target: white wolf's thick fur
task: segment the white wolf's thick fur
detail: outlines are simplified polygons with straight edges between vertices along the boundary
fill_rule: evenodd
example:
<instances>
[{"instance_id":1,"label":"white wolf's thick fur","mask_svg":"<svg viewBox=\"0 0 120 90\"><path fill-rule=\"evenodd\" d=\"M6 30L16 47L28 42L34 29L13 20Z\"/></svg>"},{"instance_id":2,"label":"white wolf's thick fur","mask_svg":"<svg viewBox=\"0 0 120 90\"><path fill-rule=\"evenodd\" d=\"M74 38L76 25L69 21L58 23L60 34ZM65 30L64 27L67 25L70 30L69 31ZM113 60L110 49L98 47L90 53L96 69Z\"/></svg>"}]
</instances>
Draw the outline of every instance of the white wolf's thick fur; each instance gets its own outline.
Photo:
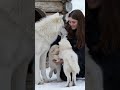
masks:
<instances>
[{"instance_id":1,"label":"white wolf's thick fur","mask_svg":"<svg viewBox=\"0 0 120 90\"><path fill-rule=\"evenodd\" d=\"M53 61L55 58L56 62L59 61L59 45L54 45L50 48L49 53L49 62L50 70L49 77L51 78L54 71L55 69L57 72L57 81L61 81L60 75L61 65L59 64L55 64Z\"/></svg>"},{"instance_id":2,"label":"white wolf's thick fur","mask_svg":"<svg viewBox=\"0 0 120 90\"><path fill-rule=\"evenodd\" d=\"M56 40L58 35L61 31L62 30L66 30L62 27L64 27L64 23L62 19L63 16L60 16L59 13L57 13L46 17L39 21L35 23L35 83L38 84L42 84L45 82L43 81L48 82L48 79L46 75L46 59L47 53L49 49L51 44Z\"/></svg>"},{"instance_id":3,"label":"white wolf's thick fur","mask_svg":"<svg viewBox=\"0 0 120 90\"><path fill-rule=\"evenodd\" d=\"M80 72L80 68L78 64L78 57L76 53L72 50L72 46L71 45L67 39L68 38L64 38L60 40L62 41L59 42L59 50L60 50L59 54L59 58L62 59L63 59L64 64L63 65L63 69L65 74L67 78L67 82L66 86L69 86L67 87L71 86L75 86L76 84L76 74ZM72 79L71 81L71 77L70 73L72 73Z\"/></svg>"}]
</instances>

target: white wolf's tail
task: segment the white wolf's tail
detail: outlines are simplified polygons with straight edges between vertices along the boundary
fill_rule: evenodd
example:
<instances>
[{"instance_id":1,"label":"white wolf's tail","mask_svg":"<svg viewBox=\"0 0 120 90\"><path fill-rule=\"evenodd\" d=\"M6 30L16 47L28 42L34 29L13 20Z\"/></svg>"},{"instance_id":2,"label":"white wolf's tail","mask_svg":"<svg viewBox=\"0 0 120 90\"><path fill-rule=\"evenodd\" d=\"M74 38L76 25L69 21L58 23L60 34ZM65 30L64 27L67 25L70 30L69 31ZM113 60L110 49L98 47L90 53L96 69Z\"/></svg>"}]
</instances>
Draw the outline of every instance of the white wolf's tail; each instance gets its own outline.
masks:
<instances>
[{"instance_id":1,"label":"white wolf's tail","mask_svg":"<svg viewBox=\"0 0 120 90\"><path fill-rule=\"evenodd\" d=\"M73 71L75 71L78 75L80 71L80 68L78 64L78 60L75 59L79 59L77 58L79 57L75 58L72 56L71 57L67 57L67 61Z\"/></svg>"}]
</instances>

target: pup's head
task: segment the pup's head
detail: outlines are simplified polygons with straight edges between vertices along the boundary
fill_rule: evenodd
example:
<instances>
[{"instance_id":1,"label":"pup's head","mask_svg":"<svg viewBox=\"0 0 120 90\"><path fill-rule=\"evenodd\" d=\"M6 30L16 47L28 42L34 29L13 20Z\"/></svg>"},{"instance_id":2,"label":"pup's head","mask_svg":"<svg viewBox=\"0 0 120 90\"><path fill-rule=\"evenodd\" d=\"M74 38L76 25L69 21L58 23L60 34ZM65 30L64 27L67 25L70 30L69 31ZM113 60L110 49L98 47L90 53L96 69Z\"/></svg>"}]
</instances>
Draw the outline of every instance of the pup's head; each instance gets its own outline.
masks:
<instances>
[{"instance_id":1,"label":"pup's head","mask_svg":"<svg viewBox=\"0 0 120 90\"><path fill-rule=\"evenodd\" d=\"M65 36L64 39L63 37L59 43L59 49L62 50L68 49L72 49L72 47L70 43L67 39Z\"/></svg>"},{"instance_id":2,"label":"pup's head","mask_svg":"<svg viewBox=\"0 0 120 90\"><path fill-rule=\"evenodd\" d=\"M49 53L50 53L54 55L58 55L59 53L59 46L58 45L54 45L50 48Z\"/></svg>"}]
</instances>

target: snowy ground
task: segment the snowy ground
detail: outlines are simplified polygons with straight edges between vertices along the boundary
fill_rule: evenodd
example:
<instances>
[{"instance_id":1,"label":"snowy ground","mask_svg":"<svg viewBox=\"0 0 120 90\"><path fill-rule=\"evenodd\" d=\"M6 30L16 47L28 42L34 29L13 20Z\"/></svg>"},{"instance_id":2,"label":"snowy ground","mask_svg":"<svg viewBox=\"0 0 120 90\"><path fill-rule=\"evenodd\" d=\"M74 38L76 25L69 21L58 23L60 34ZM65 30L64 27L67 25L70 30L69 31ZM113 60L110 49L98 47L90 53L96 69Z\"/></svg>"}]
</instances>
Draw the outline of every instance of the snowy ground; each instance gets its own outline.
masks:
<instances>
[{"instance_id":1,"label":"snowy ground","mask_svg":"<svg viewBox=\"0 0 120 90\"><path fill-rule=\"evenodd\" d=\"M77 86L67 87L65 87L66 83L66 81L58 82L56 81L56 77L55 73L51 79L48 77L49 69L48 67L47 72L47 77L52 81L48 83L44 83L43 85L35 85L35 90L85 90L85 79L80 79L82 78L77 79Z\"/></svg>"}]
</instances>

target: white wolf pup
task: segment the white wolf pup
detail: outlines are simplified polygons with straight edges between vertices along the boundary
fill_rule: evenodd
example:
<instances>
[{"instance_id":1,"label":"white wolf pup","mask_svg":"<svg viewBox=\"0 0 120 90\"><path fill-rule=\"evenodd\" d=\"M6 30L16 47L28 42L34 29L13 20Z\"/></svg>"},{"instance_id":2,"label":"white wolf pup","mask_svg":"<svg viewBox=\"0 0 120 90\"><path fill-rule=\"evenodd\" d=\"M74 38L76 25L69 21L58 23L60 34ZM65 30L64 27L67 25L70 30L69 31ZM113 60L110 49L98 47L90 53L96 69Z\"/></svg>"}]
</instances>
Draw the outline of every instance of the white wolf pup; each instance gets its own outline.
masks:
<instances>
[{"instance_id":1,"label":"white wolf pup","mask_svg":"<svg viewBox=\"0 0 120 90\"><path fill-rule=\"evenodd\" d=\"M65 74L67 78L67 82L66 86L68 87L77 85L76 84L76 74L80 72L80 68L78 64L78 57L76 53L72 50L72 47L70 43L67 39L65 36L62 40L61 38L61 41L59 43L59 50L60 50L59 54L59 58L64 60L62 61L64 62L63 65L63 69ZM71 81L71 77L70 73L72 73L72 79Z\"/></svg>"},{"instance_id":2,"label":"white wolf pup","mask_svg":"<svg viewBox=\"0 0 120 90\"><path fill-rule=\"evenodd\" d=\"M62 81L60 77L60 75L61 65L59 64L55 64L53 60L56 60L56 62L59 62L59 45L54 45L50 48L49 53L49 62L50 70L49 77L51 78L54 71L58 71L56 72L57 76L57 81L59 81L57 82Z\"/></svg>"}]
</instances>

